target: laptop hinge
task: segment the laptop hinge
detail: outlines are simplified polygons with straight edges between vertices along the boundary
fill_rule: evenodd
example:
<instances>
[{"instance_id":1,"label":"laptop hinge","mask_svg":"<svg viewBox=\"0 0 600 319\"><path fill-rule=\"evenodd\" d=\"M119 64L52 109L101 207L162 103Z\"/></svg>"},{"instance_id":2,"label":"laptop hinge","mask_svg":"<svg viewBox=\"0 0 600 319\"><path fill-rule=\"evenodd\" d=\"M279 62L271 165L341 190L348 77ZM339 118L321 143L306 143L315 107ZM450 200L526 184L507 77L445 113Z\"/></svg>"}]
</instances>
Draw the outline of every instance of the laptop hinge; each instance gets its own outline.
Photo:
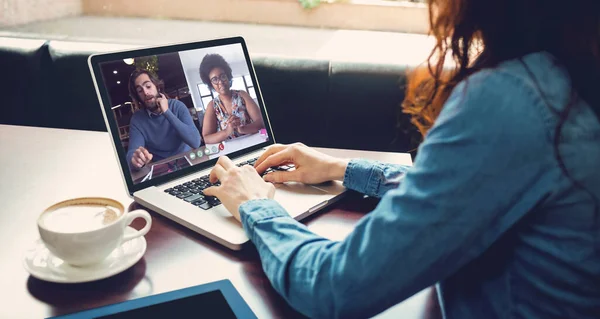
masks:
<instances>
[{"instance_id":1,"label":"laptop hinge","mask_svg":"<svg viewBox=\"0 0 600 319\"><path fill-rule=\"evenodd\" d=\"M200 176L208 174L212 169L212 167L209 167L202 170L190 173L180 177L174 180L170 180L160 184L154 185L157 187L162 187L163 185L173 183L177 181L181 181L189 179L192 176L196 175L200 175ZM264 152L264 149L260 149L246 154L244 154L232 159L232 161L236 162L243 158L253 157L257 157L260 154Z\"/></svg>"}]
</instances>

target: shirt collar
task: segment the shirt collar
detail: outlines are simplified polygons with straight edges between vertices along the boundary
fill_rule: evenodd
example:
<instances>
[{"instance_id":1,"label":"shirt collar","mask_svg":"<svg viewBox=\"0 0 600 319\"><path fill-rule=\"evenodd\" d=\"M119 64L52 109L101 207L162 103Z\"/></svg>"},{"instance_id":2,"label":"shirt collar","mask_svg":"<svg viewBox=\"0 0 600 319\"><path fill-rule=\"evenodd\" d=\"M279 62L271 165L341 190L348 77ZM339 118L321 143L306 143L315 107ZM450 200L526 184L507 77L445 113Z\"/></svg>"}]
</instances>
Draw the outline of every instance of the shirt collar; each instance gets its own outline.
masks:
<instances>
[{"instance_id":1,"label":"shirt collar","mask_svg":"<svg viewBox=\"0 0 600 319\"><path fill-rule=\"evenodd\" d=\"M157 117L162 114L158 113L154 113L150 111L147 109L145 109L149 116L149 117L154 118L152 117Z\"/></svg>"}]
</instances>

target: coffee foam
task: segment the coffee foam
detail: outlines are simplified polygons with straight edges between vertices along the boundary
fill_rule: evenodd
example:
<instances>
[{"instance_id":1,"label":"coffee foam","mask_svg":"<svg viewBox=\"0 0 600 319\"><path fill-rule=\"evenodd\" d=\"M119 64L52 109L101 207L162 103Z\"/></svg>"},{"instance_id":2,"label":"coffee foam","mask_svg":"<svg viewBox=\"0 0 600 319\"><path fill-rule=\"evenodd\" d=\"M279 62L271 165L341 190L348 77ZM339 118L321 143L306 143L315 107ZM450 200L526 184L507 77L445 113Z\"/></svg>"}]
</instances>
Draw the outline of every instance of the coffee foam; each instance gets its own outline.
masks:
<instances>
[{"instance_id":1,"label":"coffee foam","mask_svg":"<svg viewBox=\"0 0 600 319\"><path fill-rule=\"evenodd\" d=\"M77 205L62 207L55 210L45 212L40 221L41 226L51 231L67 233L73 233L91 231L99 229L116 221L120 217L121 213L118 208L107 206L88 204L86 205Z\"/></svg>"}]
</instances>

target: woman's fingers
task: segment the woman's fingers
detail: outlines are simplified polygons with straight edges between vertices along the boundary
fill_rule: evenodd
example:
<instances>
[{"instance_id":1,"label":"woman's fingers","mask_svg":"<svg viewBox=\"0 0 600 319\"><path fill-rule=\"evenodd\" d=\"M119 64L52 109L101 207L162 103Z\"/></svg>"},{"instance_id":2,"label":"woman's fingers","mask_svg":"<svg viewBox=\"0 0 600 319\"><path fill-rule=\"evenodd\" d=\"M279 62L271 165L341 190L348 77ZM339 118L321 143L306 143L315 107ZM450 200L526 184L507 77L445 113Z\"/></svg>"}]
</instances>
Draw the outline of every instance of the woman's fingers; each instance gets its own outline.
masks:
<instances>
[{"instance_id":1,"label":"woman's fingers","mask_svg":"<svg viewBox=\"0 0 600 319\"><path fill-rule=\"evenodd\" d=\"M258 158L254 165L255 169L256 168L267 158L271 155L275 153L279 152L285 149L290 146L280 144L276 144L267 148L265 152Z\"/></svg>"},{"instance_id":2,"label":"woman's fingers","mask_svg":"<svg viewBox=\"0 0 600 319\"><path fill-rule=\"evenodd\" d=\"M221 186L212 186L207 188L202 191L204 195L209 196L220 197L220 194Z\"/></svg>"},{"instance_id":3,"label":"woman's fingers","mask_svg":"<svg viewBox=\"0 0 600 319\"><path fill-rule=\"evenodd\" d=\"M291 151L288 147L285 149L280 151L276 153L270 155L266 158L256 167L256 171L260 174L267 170L269 167L278 166L284 163L293 162Z\"/></svg>"},{"instance_id":4,"label":"woman's fingers","mask_svg":"<svg viewBox=\"0 0 600 319\"><path fill-rule=\"evenodd\" d=\"M236 167L236 165L226 156L221 156L218 160L214 167L211 171L209 179L210 183L214 183L218 180L222 180L227 173L227 171L231 169Z\"/></svg>"},{"instance_id":5,"label":"woman's fingers","mask_svg":"<svg viewBox=\"0 0 600 319\"><path fill-rule=\"evenodd\" d=\"M267 174L263 176L264 181L274 183L281 183L293 181L297 182L301 182L301 172L298 170L294 170L292 171L277 171L270 173Z\"/></svg>"},{"instance_id":6,"label":"woman's fingers","mask_svg":"<svg viewBox=\"0 0 600 319\"><path fill-rule=\"evenodd\" d=\"M220 180L225 176L226 172L226 170L218 163L217 163L210 172L209 181L214 184L215 183L219 180Z\"/></svg>"},{"instance_id":7,"label":"woman's fingers","mask_svg":"<svg viewBox=\"0 0 600 319\"><path fill-rule=\"evenodd\" d=\"M220 164L226 171L237 166L226 156L222 156L218 158L217 164Z\"/></svg>"}]
</instances>

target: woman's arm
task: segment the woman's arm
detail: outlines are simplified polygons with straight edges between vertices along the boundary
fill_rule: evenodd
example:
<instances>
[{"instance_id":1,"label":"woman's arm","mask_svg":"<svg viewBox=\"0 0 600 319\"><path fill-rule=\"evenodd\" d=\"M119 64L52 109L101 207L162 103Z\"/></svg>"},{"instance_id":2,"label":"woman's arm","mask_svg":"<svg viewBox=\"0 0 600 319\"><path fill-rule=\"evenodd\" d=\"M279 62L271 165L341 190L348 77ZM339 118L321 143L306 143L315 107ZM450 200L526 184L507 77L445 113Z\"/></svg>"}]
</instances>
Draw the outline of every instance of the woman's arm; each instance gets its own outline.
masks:
<instances>
[{"instance_id":1,"label":"woman's arm","mask_svg":"<svg viewBox=\"0 0 600 319\"><path fill-rule=\"evenodd\" d=\"M265 128L261 114L258 106L247 92L243 91L238 92L244 100L246 107L248 113L252 120L252 123L242 126L238 128L238 132L242 134L252 134L257 132L261 129Z\"/></svg>"},{"instance_id":2,"label":"woman's arm","mask_svg":"<svg viewBox=\"0 0 600 319\"><path fill-rule=\"evenodd\" d=\"M547 173L555 167L552 144L542 118L535 107L545 107L530 87L507 75L482 72L470 78L467 90L464 83L456 88L421 147L413 167L409 170L398 188L387 192L374 211L364 217L349 236L341 242L330 241L314 234L307 227L291 218L279 204L272 200L254 200L242 204L239 208L244 229L260 254L264 270L274 287L294 308L312 318L339 318L370 317L409 297L415 293L446 278L483 253L505 233L549 195L555 177Z\"/></svg>"},{"instance_id":3,"label":"woman's arm","mask_svg":"<svg viewBox=\"0 0 600 319\"><path fill-rule=\"evenodd\" d=\"M202 134L204 138L205 143L210 144L214 144L219 143L226 139L231 133L227 130L217 131L218 124L218 120L214 108L214 101L211 101L207 106L203 121Z\"/></svg>"},{"instance_id":4,"label":"woman's arm","mask_svg":"<svg viewBox=\"0 0 600 319\"><path fill-rule=\"evenodd\" d=\"M359 159L353 159L348 164L343 179L343 183L345 187L370 196L377 197L381 197L390 190L397 188L400 183L404 178L406 173L410 168L410 166L383 163L378 161Z\"/></svg>"}]
</instances>

